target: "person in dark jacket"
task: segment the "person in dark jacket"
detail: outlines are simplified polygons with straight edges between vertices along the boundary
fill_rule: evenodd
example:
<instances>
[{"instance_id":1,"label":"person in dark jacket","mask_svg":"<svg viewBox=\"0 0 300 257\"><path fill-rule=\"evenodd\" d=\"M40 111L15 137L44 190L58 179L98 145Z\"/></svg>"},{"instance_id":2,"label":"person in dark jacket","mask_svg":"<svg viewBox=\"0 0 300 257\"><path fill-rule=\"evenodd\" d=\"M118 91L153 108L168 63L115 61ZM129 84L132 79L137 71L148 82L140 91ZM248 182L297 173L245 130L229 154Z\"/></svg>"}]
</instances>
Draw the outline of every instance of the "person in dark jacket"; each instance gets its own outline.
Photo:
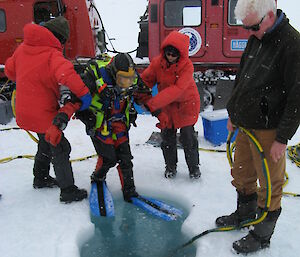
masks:
<instances>
[{"instance_id":1,"label":"person in dark jacket","mask_svg":"<svg viewBox=\"0 0 300 257\"><path fill-rule=\"evenodd\" d=\"M236 17L243 22L243 27L252 32L246 48L243 54L235 82L235 86L227 105L229 116L227 127L229 131L234 131L235 128L242 127L250 131L258 140L262 147L269 166L271 185L271 201L266 218L254 226L247 236L233 243L233 248L240 253L250 253L269 246L271 237L274 231L277 220L281 212L281 200L285 169L285 153L288 140L292 138L299 126L300 116L300 33L292 27L282 10L276 10L275 0L238 0L235 11ZM238 196L237 210L230 215L219 217L216 221L217 226L238 226L241 222L254 218L264 210L267 194L266 182L263 173L261 157L253 144L247 136L239 130L236 141L235 159L231 174L233 178L232 185L236 188ZM258 178L260 187L256 187Z\"/></svg>"},{"instance_id":2,"label":"person in dark jacket","mask_svg":"<svg viewBox=\"0 0 300 257\"><path fill-rule=\"evenodd\" d=\"M17 48L12 57L7 60L5 66L5 73L9 79L16 81L16 120L18 125L25 130L36 132L39 138L38 149L35 158L33 172L34 176L33 187L37 188L52 187L57 185L61 188L60 201L65 202L79 201L87 197L87 192L83 189L79 189L74 185L74 181L72 169L69 159L71 147L68 141L64 136L62 131L66 126L68 121L75 111L87 109L91 101L91 96L88 89L74 69L73 64L64 58L62 51L63 45L69 38L69 25L67 20L63 17L58 17L47 22L42 26L34 24L27 24L24 28L24 42ZM61 108L59 105L61 85L66 85L81 101L81 103L68 101ZM49 175L50 165L52 161L57 181Z\"/></svg>"},{"instance_id":3,"label":"person in dark jacket","mask_svg":"<svg viewBox=\"0 0 300 257\"><path fill-rule=\"evenodd\" d=\"M95 60L90 65L83 76L83 80L89 88L93 98L90 108L86 111L77 114L77 117L83 121L87 128L87 132L91 137L92 142L98 155L98 159L95 170L91 176L91 181L100 184L106 180L106 176L109 170L117 164L117 168L121 182L124 201L130 202L132 197L138 196L134 184L132 156L129 143L129 131L131 122L134 126L137 115L133 105L133 95L132 86L137 80L133 61L129 54L119 53L111 61L103 59Z\"/></svg>"},{"instance_id":4,"label":"person in dark jacket","mask_svg":"<svg viewBox=\"0 0 300 257\"><path fill-rule=\"evenodd\" d=\"M141 77L148 87L152 88L157 82L158 90L158 94L144 104L151 110L149 111L159 119L158 126L161 130L162 141L161 146L166 165L165 172L165 177L170 178L175 177L177 172L177 150L176 131L180 128L180 141L183 147L186 161L188 166L190 178L198 179L201 175L199 167L199 163L198 140L193 126L197 122L200 110L200 97L195 83L193 77L194 68L188 54L189 44L189 37L176 31L172 31L165 39L162 44L160 55L154 58L147 69L142 73Z\"/></svg>"}]
</instances>

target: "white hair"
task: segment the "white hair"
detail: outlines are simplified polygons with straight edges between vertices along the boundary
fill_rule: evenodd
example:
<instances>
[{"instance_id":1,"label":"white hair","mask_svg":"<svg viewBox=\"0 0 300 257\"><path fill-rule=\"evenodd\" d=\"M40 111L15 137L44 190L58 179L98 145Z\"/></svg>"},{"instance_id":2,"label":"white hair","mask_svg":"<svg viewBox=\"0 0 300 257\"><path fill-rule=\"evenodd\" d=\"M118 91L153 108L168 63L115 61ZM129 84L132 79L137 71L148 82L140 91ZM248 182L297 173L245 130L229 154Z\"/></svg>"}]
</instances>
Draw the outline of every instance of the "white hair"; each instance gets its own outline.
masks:
<instances>
[{"instance_id":1,"label":"white hair","mask_svg":"<svg viewBox=\"0 0 300 257\"><path fill-rule=\"evenodd\" d=\"M273 11L274 14L276 14L276 4L275 0L238 0L237 4L235 8L235 15L238 20L244 20L249 13L255 13L257 14L259 18L263 18L269 11Z\"/></svg>"}]
</instances>

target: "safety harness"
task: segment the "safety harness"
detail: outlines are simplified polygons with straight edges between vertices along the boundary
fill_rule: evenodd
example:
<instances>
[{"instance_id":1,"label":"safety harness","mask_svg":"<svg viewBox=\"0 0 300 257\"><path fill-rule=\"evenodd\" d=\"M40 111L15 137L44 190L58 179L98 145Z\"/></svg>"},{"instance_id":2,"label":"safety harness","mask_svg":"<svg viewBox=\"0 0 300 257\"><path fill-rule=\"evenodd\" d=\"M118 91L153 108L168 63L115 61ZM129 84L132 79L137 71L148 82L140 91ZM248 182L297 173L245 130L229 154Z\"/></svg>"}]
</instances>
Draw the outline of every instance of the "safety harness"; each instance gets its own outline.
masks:
<instances>
[{"instance_id":1,"label":"safety harness","mask_svg":"<svg viewBox=\"0 0 300 257\"><path fill-rule=\"evenodd\" d=\"M116 94L113 88L109 88L112 92L113 97L111 96L104 96L100 94L108 87L114 83L104 67L109 64L112 58L109 57L103 58L89 61L87 67L86 72L93 76L96 82L96 91L94 92L91 104L89 108L94 114L96 117L96 121L94 129L96 136L104 140L112 137L113 140L116 140L120 138L125 136L128 138L128 132L123 132L116 134L112 132L112 128L111 124L114 122L121 121L125 123L128 129L130 124L129 115L129 111L132 105L132 97L126 97L122 100L121 96ZM125 101L125 111L121 110L120 102L121 100ZM117 110L118 112L111 114L112 110ZM99 129L102 127L102 130Z\"/></svg>"}]
</instances>

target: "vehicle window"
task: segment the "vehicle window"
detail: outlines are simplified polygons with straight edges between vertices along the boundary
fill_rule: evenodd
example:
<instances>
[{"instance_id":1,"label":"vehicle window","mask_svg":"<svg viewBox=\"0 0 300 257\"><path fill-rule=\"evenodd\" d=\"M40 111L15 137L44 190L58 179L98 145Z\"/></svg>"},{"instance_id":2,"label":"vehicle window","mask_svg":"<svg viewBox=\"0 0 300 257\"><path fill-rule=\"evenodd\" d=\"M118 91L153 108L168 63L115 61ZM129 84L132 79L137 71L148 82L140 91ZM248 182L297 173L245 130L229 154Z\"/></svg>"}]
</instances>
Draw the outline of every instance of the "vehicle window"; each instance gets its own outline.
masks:
<instances>
[{"instance_id":1,"label":"vehicle window","mask_svg":"<svg viewBox=\"0 0 300 257\"><path fill-rule=\"evenodd\" d=\"M3 9L0 9L0 32L5 32L6 30L6 18L5 13Z\"/></svg>"},{"instance_id":2,"label":"vehicle window","mask_svg":"<svg viewBox=\"0 0 300 257\"><path fill-rule=\"evenodd\" d=\"M236 19L234 12L234 10L236 6L238 0L229 0L228 7L228 24L231 25L241 25L242 23L241 21Z\"/></svg>"},{"instance_id":3,"label":"vehicle window","mask_svg":"<svg viewBox=\"0 0 300 257\"><path fill-rule=\"evenodd\" d=\"M166 2L165 0L164 13L164 20L165 26L170 27L196 26L200 26L202 18L201 17L202 5L202 1L200 0L191 0L181 1L171 0L167 0Z\"/></svg>"},{"instance_id":4,"label":"vehicle window","mask_svg":"<svg viewBox=\"0 0 300 257\"><path fill-rule=\"evenodd\" d=\"M183 26L199 26L201 23L201 7L197 7L198 6L194 7L184 7L183 10Z\"/></svg>"},{"instance_id":5,"label":"vehicle window","mask_svg":"<svg viewBox=\"0 0 300 257\"><path fill-rule=\"evenodd\" d=\"M42 22L46 22L52 18L57 17L58 15L58 10L57 1L49 1L47 2L39 2L34 5L34 21L36 24L40 24Z\"/></svg>"}]
</instances>

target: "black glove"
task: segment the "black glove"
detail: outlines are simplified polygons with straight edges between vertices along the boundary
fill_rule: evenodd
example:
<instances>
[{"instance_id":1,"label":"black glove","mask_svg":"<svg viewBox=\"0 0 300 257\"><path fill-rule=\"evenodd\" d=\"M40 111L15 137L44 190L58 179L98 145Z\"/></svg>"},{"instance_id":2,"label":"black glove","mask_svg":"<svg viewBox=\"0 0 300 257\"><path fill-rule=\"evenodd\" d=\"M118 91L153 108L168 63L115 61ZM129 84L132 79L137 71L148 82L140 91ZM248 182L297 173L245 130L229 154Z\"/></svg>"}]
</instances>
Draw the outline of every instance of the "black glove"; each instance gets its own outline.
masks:
<instances>
[{"instance_id":1,"label":"black glove","mask_svg":"<svg viewBox=\"0 0 300 257\"><path fill-rule=\"evenodd\" d=\"M67 126L69 119L68 115L67 114L63 112L60 112L54 117L53 121L53 125L57 126L62 132Z\"/></svg>"},{"instance_id":2,"label":"black glove","mask_svg":"<svg viewBox=\"0 0 300 257\"><path fill-rule=\"evenodd\" d=\"M97 90L96 79L97 79L94 74L94 73L90 71L86 71L85 73L81 74L81 78L86 86L88 87L91 94L94 94Z\"/></svg>"},{"instance_id":3,"label":"black glove","mask_svg":"<svg viewBox=\"0 0 300 257\"><path fill-rule=\"evenodd\" d=\"M134 107L131 107L129 110L129 122L131 125L132 123L134 127L137 127L136 122L135 122L137 118L137 112Z\"/></svg>"},{"instance_id":4,"label":"black glove","mask_svg":"<svg viewBox=\"0 0 300 257\"><path fill-rule=\"evenodd\" d=\"M76 112L75 116L85 124L86 128L86 133L91 136L93 136L93 133L96 122L96 116L89 110L83 110L85 111Z\"/></svg>"}]
</instances>

